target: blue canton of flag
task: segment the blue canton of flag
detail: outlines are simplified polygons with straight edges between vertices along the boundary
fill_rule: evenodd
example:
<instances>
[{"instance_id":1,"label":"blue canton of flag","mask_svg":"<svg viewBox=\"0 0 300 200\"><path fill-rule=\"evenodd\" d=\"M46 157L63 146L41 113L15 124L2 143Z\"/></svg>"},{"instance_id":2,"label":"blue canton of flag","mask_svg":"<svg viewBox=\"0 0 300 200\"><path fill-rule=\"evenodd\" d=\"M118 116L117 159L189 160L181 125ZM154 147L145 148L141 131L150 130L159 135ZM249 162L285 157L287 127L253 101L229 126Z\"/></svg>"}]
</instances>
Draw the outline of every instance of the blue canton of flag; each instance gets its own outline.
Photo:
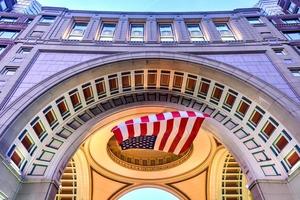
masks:
<instances>
[{"instance_id":1,"label":"blue canton of flag","mask_svg":"<svg viewBox=\"0 0 300 200\"><path fill-rule=\"evenodd\" d=\"M140 136L138 137L130 138L122 142L121 145L122 150L130 149L134 148L135 149L154 149L155 142L157 137L155 136Z\"/></svg>"}]
</instances>

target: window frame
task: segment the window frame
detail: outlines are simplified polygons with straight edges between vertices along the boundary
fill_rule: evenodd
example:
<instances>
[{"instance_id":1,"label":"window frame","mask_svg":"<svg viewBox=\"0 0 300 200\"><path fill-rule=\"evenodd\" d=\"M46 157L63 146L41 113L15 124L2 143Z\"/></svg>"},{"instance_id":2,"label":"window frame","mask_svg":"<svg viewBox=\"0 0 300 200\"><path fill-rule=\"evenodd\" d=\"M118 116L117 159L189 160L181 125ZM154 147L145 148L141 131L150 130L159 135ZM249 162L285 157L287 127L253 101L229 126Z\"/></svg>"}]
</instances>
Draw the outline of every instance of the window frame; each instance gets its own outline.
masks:
<instances>
[{"instance_id":1,"label":"window frame","mask_svg":"<svg viewBox=\"0 0 300 200\"><path fill-rule=\"evenodd\" d=\"M20 32L19 30L15 30L5 29L1 29L0 32L0 39L13 39L11 40L16 39ZM10 37L2 37L3 33L4 35L6 33L15 33Z\"/></svg>"},{"instance_id":2,"label":"window frame","mask_svg":"<svg viewBox=\"0 0 300 200\"><path fill-rule=\"evenodd\" d=\"M230 27L228 22L214 22L216 30L219 32L220 36L222 41L236 41L237 39L235 35L231 29L231 27ZM220 27L220 25L224 25L226 26L228 30L225 31L227 31L231 34L226 35L222 34L222 30L220 30L219 31L218 26ZM233 39L230 39L231 38Z\"/></svg>"},{"instance_id":3,"label":"window frame","mask_svg":"<svg viewBox=\"0 0 300 200\"><path fill-rule=\"evenodd\" d=\"M203 33L200 23L186 23L186 27L188 31L191 42L196 42L207 41L207 40L204 34ZM202 36L192 36L190 29L189 31L189 26L195 26L196 28L196 25L199 29L199 33L200 32ZM201 39L202 37L202 41Z\"/></svg>"},{"instance_id":4,"label":"window frame","mask_svg":"<svg viewBox=\"0 0 300 200\"><path fill-rule=\"evenodd\" d=\"M176 41L175 34L174 30L173 23L158 23L159 39L160 42L174 42ZM168 24L171 29L172 36L162 36L161 31L161 27L163 26L167 26ZM169 39L173 38L171 39L173 40L164 40L166 39L170 38Z\"/></svg>"},{"instance_id":5,"label":"window frame","mask_svg":"<svg viewBox=\"0 0 300 200\"><path fill-rule=\"evenodd\" d=\"M41 15L43 16L39 19L39 23L51 24L55 22L56 18L56 16L48 15ZM48 18L50 19L47 19Z\"/></svg>"},{"instance_id":6,"label":"window frame","mask_svg":"<svg viewBox=\"0 0 300 200\"><path fill-rule=\"evenodd\" d=\"M83 40L83 39L85 35L88 24L88 22L84 21L75 21L72 25L71 29L67 37L68 40L79 40L79 41ZM78 24L78 26L82 26L84 23L85 25L85 26L84 30L78 29L83 32L80 34L82 35L80 35L76 33L74 33L76 29L75 28Z\"/></svg>"},{"instance_id":7,"label":"window frame","mask_svg":"<svg viewBox=\"0 0 300 200\"><path fill-rule=\"evenodd\" d=\"M130 31L129 40L132 42L144 42L145 40L145 24L143 23L130 23ZM142 27L143 31L143 35L141 36L134 36L132 35L133 27ZM138 40L133 40L133 39L137 39ZM140 39L142 40L139 40Z\"/></svg>"},{"instance_id":8,"label":"window frame","mask_svg":"<svg viewBox=\"0 0 300 200\"><path fill-rule=\"evenodd\" d=\"M117 27L117 23L113 22L103 22L100 29L100 32L98 40L102 42L113 42L114 40ZM109 35L104 35L103 33L105 26L109 26L110 25L114 25L114 30L112 35L108 36Z\"/></svg>"},{"instance_id":9,"label":"window frame","mask_svg":"<svg viewBox=\"0 0 300 200\"><path fill-rule=\"evenodd\" d=\"M254 25L264 24L260 17L261 16L255 16L253 17L246 17L246 18L249 23L249 24ZM249 19L257 19L257 23L258 22L257 24L255 21Z\"/></svg>"}]
</instances>

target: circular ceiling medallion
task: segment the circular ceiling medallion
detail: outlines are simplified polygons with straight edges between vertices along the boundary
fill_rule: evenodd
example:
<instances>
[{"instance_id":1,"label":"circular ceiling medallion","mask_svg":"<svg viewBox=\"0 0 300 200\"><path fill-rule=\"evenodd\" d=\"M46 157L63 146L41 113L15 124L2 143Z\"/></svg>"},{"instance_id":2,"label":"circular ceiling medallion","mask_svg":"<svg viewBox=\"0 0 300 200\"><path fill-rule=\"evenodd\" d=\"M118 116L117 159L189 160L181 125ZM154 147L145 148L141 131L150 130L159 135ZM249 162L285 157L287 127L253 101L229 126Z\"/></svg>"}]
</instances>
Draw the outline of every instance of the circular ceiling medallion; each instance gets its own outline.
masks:
<instances>
[{"instance_id":1,"label":"circular ceiling medallion","mask_svg":"<svg viewBox=\"0 0 300 200\"><path fill-rule=\"evenodd\" d=\"M179 165L189 158L192 152L193 148L192 146L186 151L184 153L177 155L170 153L148 149L132 149L122 150L120 146L117 142L114 136L109 139L107 146L107 151L112 160L122 166L131 169L143 171L154 171L168 169Z\"/></svg>"}]
</instances>

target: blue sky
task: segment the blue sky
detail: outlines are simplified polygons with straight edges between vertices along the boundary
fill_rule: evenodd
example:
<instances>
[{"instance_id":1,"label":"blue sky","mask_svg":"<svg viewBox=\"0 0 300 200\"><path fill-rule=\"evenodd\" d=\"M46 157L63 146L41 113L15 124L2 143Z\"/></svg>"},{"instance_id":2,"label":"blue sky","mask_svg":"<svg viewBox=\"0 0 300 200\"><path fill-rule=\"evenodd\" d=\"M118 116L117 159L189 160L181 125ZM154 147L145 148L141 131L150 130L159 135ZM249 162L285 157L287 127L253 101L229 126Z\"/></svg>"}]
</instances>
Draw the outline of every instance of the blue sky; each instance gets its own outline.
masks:
<instances>
[{"instance_id":1,"label":"blue sky","mask_svg":"<svg viewBox=\"0 0 300 200\"><path fill-rule=\"evenodd\" d=\"M70 9L83 10L90 10L113 11L176 11L204 11L227 10L231 10L235 8L239 8L252 7L259 0L38 0L44 6L49 6L66 7Z\"/></svg>"},{"instance_id":2,"label":"blue sky","mask_svg":"<svg viewBox=\"0 0 300 200\"><path fill-rule=\"evenodd\" d=\"M119 200L179 200L178 198L171 194L160 189L152 188L141 188L128 193L121 197Z\"/></svg>"}]
</instances>

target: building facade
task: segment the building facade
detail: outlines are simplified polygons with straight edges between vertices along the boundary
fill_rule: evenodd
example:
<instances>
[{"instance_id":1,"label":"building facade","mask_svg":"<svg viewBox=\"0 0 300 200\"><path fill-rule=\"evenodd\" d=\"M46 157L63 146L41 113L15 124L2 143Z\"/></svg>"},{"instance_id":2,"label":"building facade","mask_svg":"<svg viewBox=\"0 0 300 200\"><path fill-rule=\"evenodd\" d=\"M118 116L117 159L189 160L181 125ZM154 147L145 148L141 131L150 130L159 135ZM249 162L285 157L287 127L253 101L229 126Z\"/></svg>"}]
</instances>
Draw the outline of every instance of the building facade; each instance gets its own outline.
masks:
<instances>
[{"instance_id":1,"label":"building facade","mask_svg":"<svg viewBox=\"0 0 300 200\"><path fill-rule=\"evenodd\" d=\"M74 11L65 8L45 7L37 17L24 16L16 21L5 22L12 13L0 13L4 21L0 27L1 50L0 75L1 90L0 97L0 184L0 199L55 199L74 198L91 199L116 199L133 189L148 186L162 188L174 194L180 199L299 199L300 134L299 130L300 112L300 91L299 70L300 58L296 43L300 38L289 35L272 23L272 19L262 15L259 9L254 8L215 12L152 13L126 12ZM109 129L118 122L132 117L171 110L194 110L209 114L215 121L204 127L205 133L195 141L191 150L180 157L148 153L148 160L142 152L123 154L114 146ZM293 33L299 34L296 28Z\"/></svg>"},{"instance_id":2,"label":"building facade","mask_svg":"<svg viewBox=\"0 0 300 200\"><path fill-rule=\"evenodd\" d=\"M1 0L0 3L0 11L3 12L3 11L8 12L12 10L14 5L18 2L15 0Z\"/></svg>"},{"instance_id":3,"label":"building facade","mask_svg":"<svg viewBox=\"0 0 300 200\"><path fill-rule=\"evenodd\" d=\"M278 5L282 8L284 13L287 14L295 14L300 13L299 6L300 8L300 2L296 0L279 0L278 3Z\"/></svg>"},{"instance_id":4,"label":"building facade","mask_svg":"<svg viewBox=\"0 0 300 200\"><path fill-rule=\"evenodd\" d=\"M257 4L256 3L254 7L256 7L261 8L264 14L267 15L278 15L283 14L282 9L277 3L278 3L278 0L259 0Z\"/></svg>"}]
</instances>

